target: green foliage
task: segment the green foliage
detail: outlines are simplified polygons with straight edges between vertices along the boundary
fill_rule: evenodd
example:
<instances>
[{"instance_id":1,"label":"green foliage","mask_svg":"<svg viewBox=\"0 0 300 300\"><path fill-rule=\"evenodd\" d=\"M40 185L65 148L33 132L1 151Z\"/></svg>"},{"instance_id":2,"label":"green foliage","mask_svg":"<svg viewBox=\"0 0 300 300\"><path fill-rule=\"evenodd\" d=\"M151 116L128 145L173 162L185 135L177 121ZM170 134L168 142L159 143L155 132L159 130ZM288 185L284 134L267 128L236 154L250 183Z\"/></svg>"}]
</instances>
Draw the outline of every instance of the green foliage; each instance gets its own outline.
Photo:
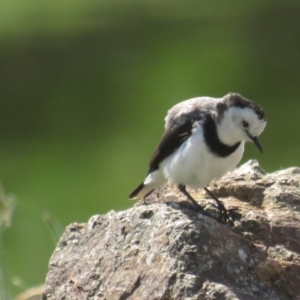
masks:
<instances>
[{"instance_id":1,"label":"green foliage","mask_svg":"<svg viewBox=\"0 0 300 300\"><path fill-rule=\"evenodd\" d=\"M0 299L3 300L9 299L9 291L8 284L6 281L4 270L3 253L3 249L2 236L4 232L7 228L11 226L13 210L14 210L15 202L12 196L8 195L5 194L3 189L1 185L0 187Z\"/></svg>"},{"instance_id":2,"label":"green foliage","mask_svg":"<svg viewBox=\"0 0 300 300\"><path fill-rule=\"evenodd\" d=\"M14 208L15 204L14 198L10 195L6 195L1 185L0 188L0 238L5 230L9 227L11 226L11 221Z\"/></svg>"}]
</instances>

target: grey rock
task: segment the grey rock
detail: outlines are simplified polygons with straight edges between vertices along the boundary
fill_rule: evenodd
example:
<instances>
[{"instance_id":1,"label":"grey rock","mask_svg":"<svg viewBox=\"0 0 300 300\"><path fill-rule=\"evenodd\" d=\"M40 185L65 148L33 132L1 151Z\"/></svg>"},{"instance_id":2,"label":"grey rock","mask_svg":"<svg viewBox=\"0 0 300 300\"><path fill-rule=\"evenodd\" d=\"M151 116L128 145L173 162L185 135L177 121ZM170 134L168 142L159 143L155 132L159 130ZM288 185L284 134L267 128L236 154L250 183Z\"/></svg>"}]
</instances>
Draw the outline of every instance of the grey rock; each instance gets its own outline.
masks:
<instances>
[{"instance_id":1,"label":"grey rock","mask_svg":"<svg viewBox=\"0 0 300 300\"><path fill-rule=\"evenodd\" d=\"M108 300L121 299L156 300L179 299L217 300L296 299L300 294L300 220L299 216L300 204L300 168L291 168L266 175L256 161L250 161L219 181L211 184L210 189L228 207L239 207L239 212L233 227L218 223L213 219L198 213L175 188L169 185L163 186L129 210L93 216L86 224L72 224L66 228L51 258L42 299L104 299ZM215 209L208 197L200 191L192 194L209 211L214 213Z\"/></svg>"}]
</instances>

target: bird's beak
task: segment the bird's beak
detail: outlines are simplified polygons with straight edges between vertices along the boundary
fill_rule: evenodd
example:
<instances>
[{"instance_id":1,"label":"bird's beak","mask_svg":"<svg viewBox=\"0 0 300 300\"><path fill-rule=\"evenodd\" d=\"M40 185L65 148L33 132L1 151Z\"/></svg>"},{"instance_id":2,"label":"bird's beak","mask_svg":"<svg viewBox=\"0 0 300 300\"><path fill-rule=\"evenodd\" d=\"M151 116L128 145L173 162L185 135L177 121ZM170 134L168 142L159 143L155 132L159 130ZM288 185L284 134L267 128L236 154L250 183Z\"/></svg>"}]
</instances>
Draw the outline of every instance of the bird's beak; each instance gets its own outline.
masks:
<instances>
[{"instance_id":1,"label":"bird's beak","mask_svg":"<svg viewBox=\"0 0 300 300\"><path fill-rule=\"evenodd\" d=\"M249 138L250 138L260 151L262 154L263 152L263 150L261 145L258 139L258 137L253 137L246 129L246 132Z\"/></svg>"}]
</instances>

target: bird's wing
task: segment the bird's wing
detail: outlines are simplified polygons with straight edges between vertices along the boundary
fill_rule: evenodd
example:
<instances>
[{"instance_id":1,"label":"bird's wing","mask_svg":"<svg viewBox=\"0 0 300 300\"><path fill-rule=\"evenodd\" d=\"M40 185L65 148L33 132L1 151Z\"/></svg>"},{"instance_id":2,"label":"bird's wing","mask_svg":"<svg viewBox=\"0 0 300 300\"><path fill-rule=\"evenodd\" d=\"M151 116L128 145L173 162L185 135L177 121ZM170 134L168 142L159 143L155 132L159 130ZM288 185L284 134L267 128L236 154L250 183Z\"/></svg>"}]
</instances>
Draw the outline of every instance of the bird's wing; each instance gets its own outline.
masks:
<instances>
[{"instance_id":1,"label":"bird's wing","mask_svg":"<svg viewBox=\"0 0 300 300\"><path fill-rule=\"evenodd\" d=\"M171 128L166 130L152 156L149 166L149 170L148 174L158 169L160 163L182 145L182 143L188 139L191 136L194 122L196 120L189 119L182 124Z\"/></svg>"}]
</instances>

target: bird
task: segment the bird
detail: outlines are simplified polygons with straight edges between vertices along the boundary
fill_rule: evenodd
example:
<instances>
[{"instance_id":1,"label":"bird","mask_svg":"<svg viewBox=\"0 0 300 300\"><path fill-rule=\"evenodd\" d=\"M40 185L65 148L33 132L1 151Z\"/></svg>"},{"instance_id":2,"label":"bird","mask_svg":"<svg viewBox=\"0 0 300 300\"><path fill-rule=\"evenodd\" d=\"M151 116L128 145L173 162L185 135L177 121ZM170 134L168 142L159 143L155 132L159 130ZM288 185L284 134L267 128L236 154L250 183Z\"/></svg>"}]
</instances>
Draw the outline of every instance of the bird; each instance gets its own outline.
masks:
<instances>
[{"instance_id":1,"label":"bird","mask_svg":"<svg viewBox=\"0 0 300 300\"><path fill-rule=\"evenodd\" d=\"M207 187L211 181L218 180L228 172L233 171L242 158L244 152L245 142L252 141L262 154L263 150L258 138L265 128L266 124L265 114L261 106L237 93L229 93L221 98L203 97L197 97L180 102L168 110L165 120L165 131L150 160L148 174L144 181L129 195L129 199L145 198L156 188L167 182L176 185L181 193L189 199L199 211L205 213L199 203L187 192L186 187L192 190L203 189L216 201L219 212L218 221L229 219L229 214L222 203Z\"/></svg>"}]
</instances>

